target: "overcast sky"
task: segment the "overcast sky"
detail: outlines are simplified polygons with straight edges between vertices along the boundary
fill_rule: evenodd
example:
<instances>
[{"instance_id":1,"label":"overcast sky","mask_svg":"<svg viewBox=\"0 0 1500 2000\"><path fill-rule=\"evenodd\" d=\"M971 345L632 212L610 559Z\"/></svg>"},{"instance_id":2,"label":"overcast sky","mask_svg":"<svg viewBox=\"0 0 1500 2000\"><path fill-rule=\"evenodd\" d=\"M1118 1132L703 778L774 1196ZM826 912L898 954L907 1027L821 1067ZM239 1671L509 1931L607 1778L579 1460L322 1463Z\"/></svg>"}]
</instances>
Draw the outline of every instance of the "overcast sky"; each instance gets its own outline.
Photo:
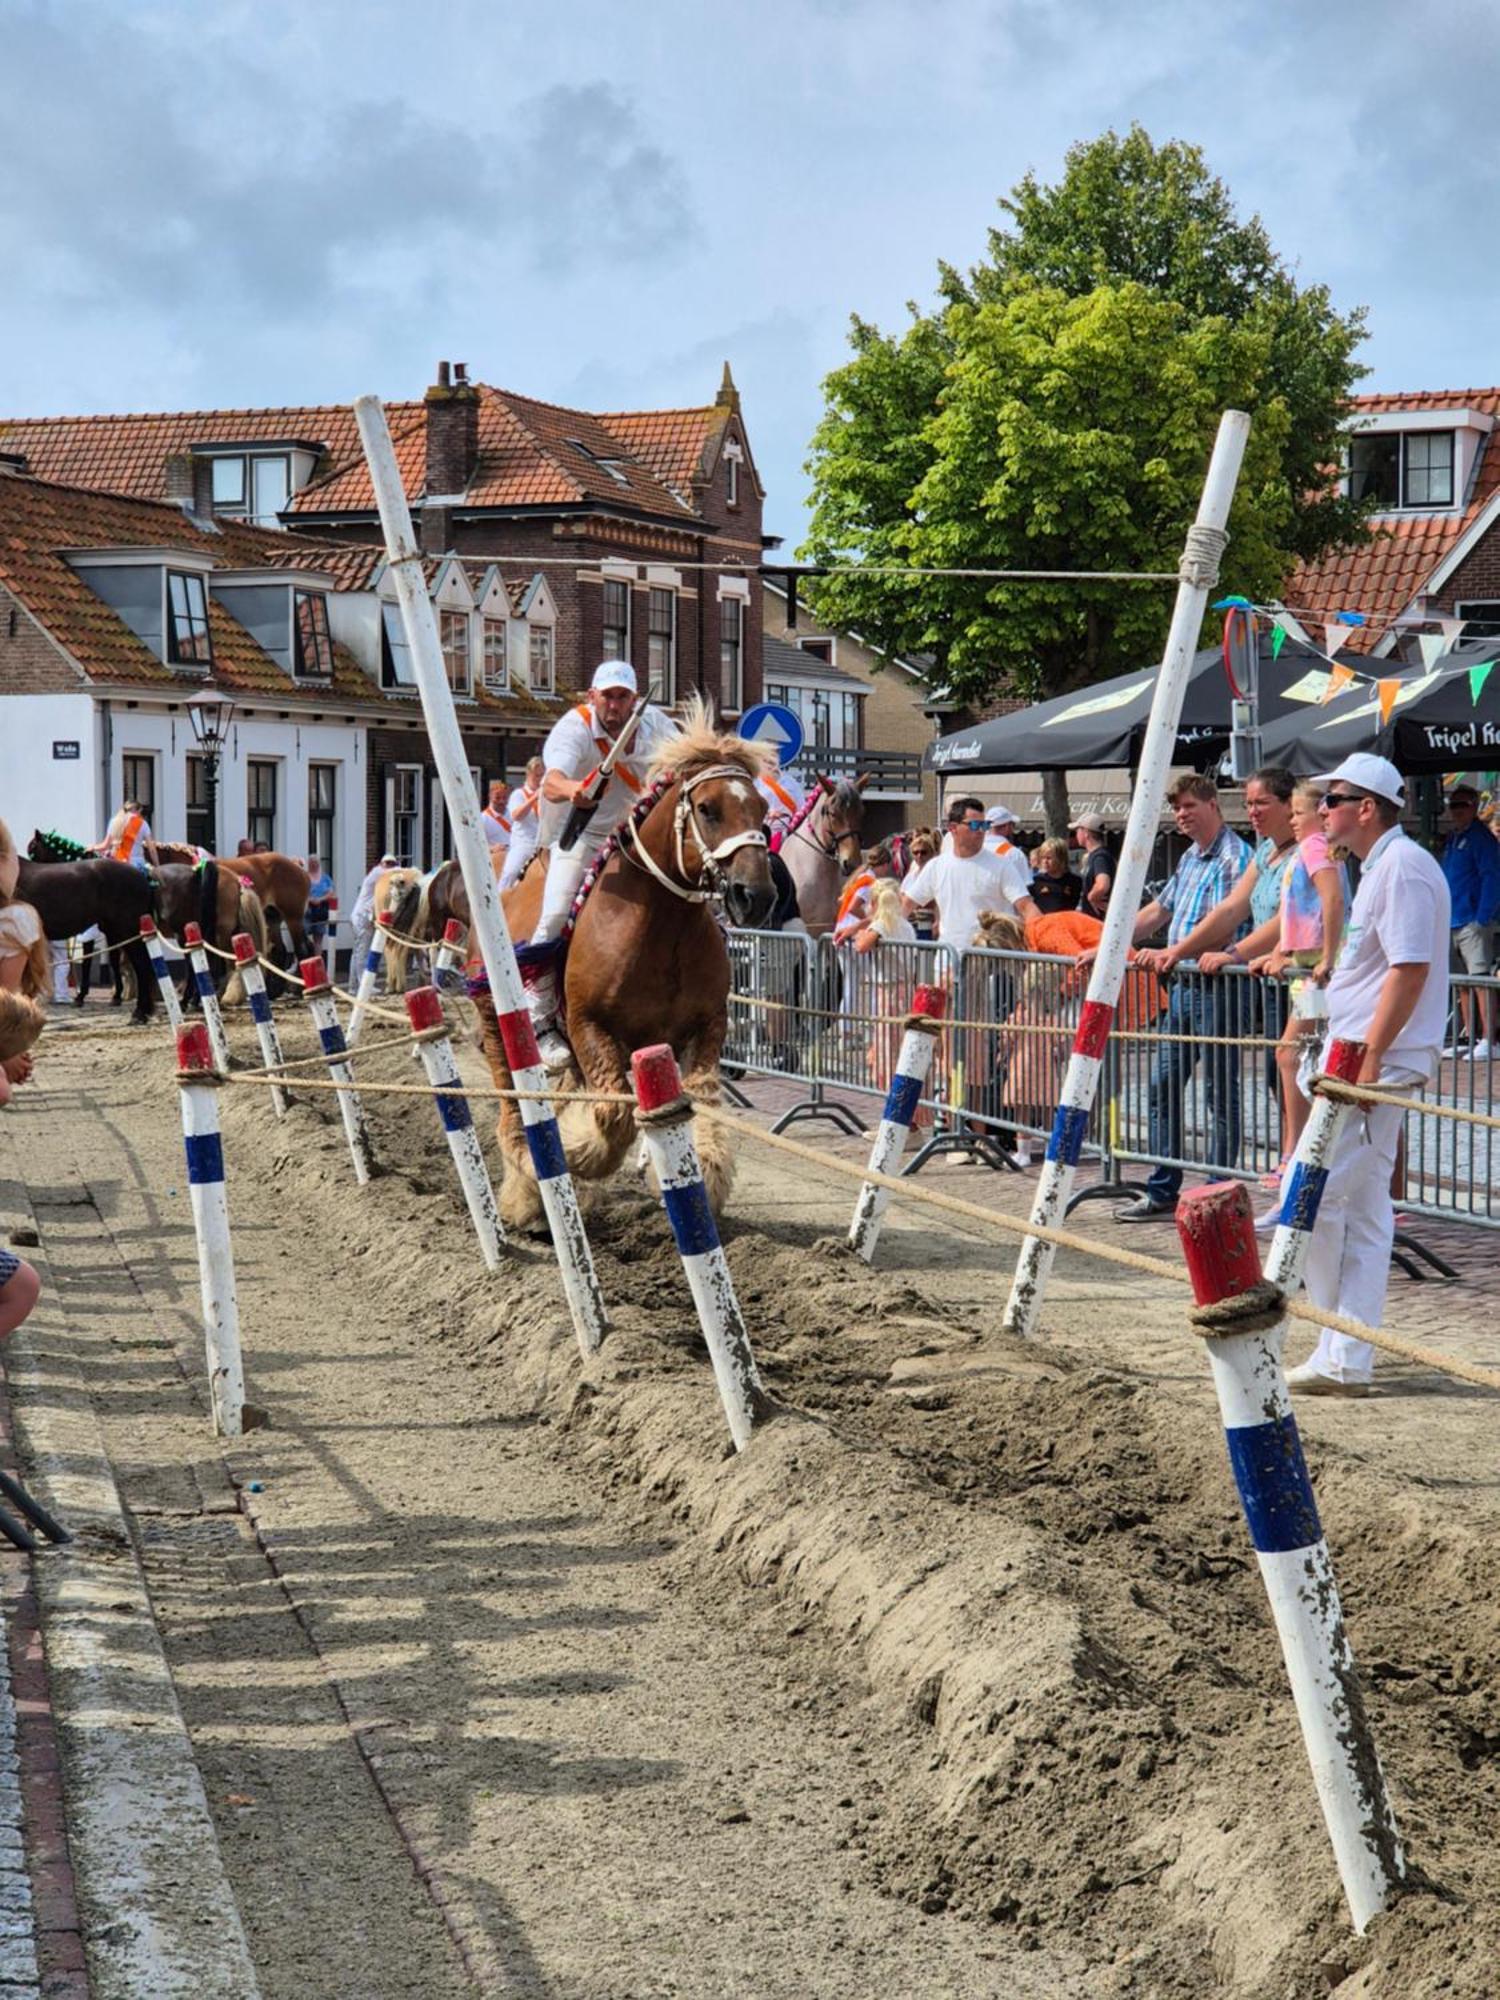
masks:
<instances>
[{"instance_id":1,"label":"overcast sky","mask_svg":"<svg viewBox=\"0 0 1500 2000\"><path fill-rule=\"evenodd\" d=\"M762 0L734 12L696 0L295 0L0 0L0 415L315 402L419 394L442 356L528 395L599 409L702 403L730 360L768 498L766 529L796 539L804 520L806 450L826 372L845 357L849 313L896 325L908 298L930 301L936 261L973 262L1002 195L1028 167L1055 179L1068 144L1139 119L1154 137L1194 140L1305 281L1327 281L1339 306L1369 305L1371 387L1486 385L1500 379L1500 266L1491 120L1500 13L1486 4L1247 0Z\"/></svg>"}]
</instances>

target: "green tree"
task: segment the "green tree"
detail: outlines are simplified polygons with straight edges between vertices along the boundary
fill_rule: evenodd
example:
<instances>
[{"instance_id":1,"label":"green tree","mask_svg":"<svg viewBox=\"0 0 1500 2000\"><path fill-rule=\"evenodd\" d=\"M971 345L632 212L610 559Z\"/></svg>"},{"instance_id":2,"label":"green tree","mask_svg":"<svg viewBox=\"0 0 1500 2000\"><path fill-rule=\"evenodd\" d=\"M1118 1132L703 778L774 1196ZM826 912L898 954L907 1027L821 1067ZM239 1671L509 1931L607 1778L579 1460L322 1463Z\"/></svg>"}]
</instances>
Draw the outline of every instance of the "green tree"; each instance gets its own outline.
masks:
<instances>
[{"instance_id":1,"label":"green tree","mask_svg":"<svg viewBox=\"0 0 1500 2000\"><path fill-rule=\"evenodd\" d=\"M1323 287L1297 288L1256 217L1243 223L1196 148L1173 142L1158 148L1139 127L1073 148L1055 188L1027 176L1001 205L1011 224L991 231L988 260L965 275L940 266L938 305L894 336L856 319L852 359L825 382L826 410L812 441L813 509L806 560L960 568L1175 570L1221 409L1232 404L1252 412L1252 441L1231 518L1225 585L1256 596L1275 593L1297 558L1358 537L1361 509L1328 492L1324 468L1336 461L1364 315L1335 313ZM881 576L867 572L819 581L819 616L853 624L890 649L933 652L942 678L971 700L1004 688L1040 699L1139 664L1159 649L1168 616L1167 587L996 583L974 578Z\"/></svg>"}]
</instances>

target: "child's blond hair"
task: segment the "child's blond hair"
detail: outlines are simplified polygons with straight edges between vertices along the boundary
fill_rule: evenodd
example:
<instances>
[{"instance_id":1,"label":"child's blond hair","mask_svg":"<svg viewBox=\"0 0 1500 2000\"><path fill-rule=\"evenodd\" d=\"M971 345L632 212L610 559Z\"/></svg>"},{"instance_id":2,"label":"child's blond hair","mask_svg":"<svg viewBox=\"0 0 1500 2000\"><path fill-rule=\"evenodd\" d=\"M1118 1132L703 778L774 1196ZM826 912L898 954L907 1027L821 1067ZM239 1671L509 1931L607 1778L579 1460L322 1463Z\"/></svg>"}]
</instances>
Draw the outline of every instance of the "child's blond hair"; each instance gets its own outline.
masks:
<instances>
[{"instance_id":1,"label":"child's blond hair","mask_svg":"<svg viewBox=\"0 0 1500 2000\"><path fill-rule=\"evenodd\" d=\"M44 1009L33 1000L22 994L0 989L0 1063L25 1052L35 1043L46 1025L47 1017Z\"/></svg>"}]
</instances>

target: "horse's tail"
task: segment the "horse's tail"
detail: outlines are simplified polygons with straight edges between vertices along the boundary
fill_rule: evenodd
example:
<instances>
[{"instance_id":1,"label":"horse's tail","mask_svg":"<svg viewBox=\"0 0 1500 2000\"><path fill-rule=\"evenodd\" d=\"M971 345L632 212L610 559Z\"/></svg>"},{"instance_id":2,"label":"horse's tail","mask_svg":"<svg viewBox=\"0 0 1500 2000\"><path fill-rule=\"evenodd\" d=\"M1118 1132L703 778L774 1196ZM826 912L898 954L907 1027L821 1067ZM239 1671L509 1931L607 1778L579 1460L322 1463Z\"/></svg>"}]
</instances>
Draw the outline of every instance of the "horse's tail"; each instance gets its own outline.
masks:
<instances>
[{"instance_id":1,"label":"horse's tail","mask_svg":"<svg viewBox=\"0 0 1500 2000\"><path fill-rule=\"evenodd\" d=\"M258 956L266 957L268 949L268 929L263 905L256 891L242 883L237 908L237 927L251 936ZM223 996L223 1004L234 1005L242 1004L246 996L240 969L237 963Z\"/></svg>"},{"instance_id":2,"label":"horse's tail","mask_svg":"<svg viewBox=\"0 0 1500 2000\"><path fill-rule=\"evenodd\" d=\"M206 941L221 949L228 940L221 940L217 933L217 916L219 881L219 871L216 863L204 863L197 870L199 879L198 918L200 929Z\"/></svg>"}]
</instances>

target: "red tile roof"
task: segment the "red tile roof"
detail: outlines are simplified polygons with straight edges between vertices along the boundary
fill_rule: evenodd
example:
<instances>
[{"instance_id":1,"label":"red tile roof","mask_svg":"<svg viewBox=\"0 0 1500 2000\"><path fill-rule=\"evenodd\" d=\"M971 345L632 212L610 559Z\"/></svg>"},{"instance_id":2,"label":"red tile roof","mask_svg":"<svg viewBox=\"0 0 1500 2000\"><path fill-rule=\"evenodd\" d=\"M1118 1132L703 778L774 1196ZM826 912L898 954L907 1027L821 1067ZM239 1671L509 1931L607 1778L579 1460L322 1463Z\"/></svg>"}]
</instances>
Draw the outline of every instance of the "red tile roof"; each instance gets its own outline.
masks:
<instances>
[{"instance_id":1,"label":"red tile roof","mask_svg":"<svg viewBox=\"0 0 1500 2000\"><path fill-rule=\"evenodd\" d=\"M712 433L720 427L727 412L720 406L678 410L608 413L598 419L663 483L689 495L695 479L703 476L707 444Z\"/></svg>"},{"instance_id":2,"label":"red tile roof","mask_svg":"<svg viewBox=\"0 0 1500 2000\"><path fill-rule=\"evenodd\" d=\"M1369 623L1350 631L1346 643L1351 650L1364 651L1379 643L1393 620L1423 592L1426 583L1500 491L1500 434L1499 430L1484 441L1472 492L1462 510L1441 515L1384 516L1372 523L1370 539L1358 546L1324 555L1314 563L1300 565L1286 586L1286 603L1305 623L1333 617L1340 610L1361 612ZM1500 420L1500 387L1358 396L1352 399L1353 411L1382 414L1406 410L1470 409Z\"/></svg>"}]
</instances>

